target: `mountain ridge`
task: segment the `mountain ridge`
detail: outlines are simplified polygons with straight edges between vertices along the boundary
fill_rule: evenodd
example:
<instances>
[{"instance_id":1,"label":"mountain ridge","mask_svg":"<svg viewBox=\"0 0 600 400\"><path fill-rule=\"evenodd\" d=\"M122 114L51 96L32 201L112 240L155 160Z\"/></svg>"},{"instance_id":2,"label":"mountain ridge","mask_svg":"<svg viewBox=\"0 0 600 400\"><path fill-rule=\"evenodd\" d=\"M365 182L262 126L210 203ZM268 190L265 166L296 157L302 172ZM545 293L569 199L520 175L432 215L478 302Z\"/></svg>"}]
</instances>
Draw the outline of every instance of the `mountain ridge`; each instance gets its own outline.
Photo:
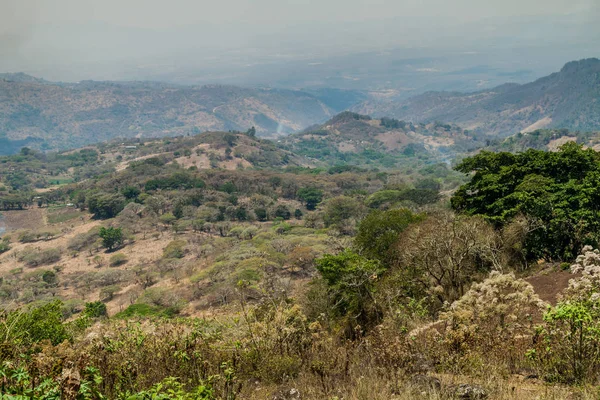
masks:
<instances>
[{"instance_id":1,"label":"mountain ridge","mask_svg":"<svg viewBox=\"0 0 600 400\"><path fill-rule=\"evenodd\" d=\"M488 90L469 93L455 92L429 92L401 101L377 102L367 101L353 108L354 111L370 114L376 117L384 115L413 122L425 123L439 121L457 124L463 128L502 136L506 136L521 131L526 132L541 128L565 128L573 130L592 130L600 128L600 60L595 57L582 60L567 62L560 71L526 84L507 83Z\"/></svg>"},{"instance_id":2,"label":"mountain ridge","mask_svg":"<svg viewBox=\"0 0 600 400\"><path fill-rule=\"evenodd\" d=\"M335 114L336 110L312 94L297 90L265 88L248 88L224 85L183 86L154 82L110 82L84 81L76 83L51 83L23 74L0 74L0 141L3 149L2 154L9 154L17 151L25 145L44 150L63 150L117 138L176 136L194 134L204 131L244 131L255 125L258 134L289 133L325 120Z\"/></svg>"}]
</instances>

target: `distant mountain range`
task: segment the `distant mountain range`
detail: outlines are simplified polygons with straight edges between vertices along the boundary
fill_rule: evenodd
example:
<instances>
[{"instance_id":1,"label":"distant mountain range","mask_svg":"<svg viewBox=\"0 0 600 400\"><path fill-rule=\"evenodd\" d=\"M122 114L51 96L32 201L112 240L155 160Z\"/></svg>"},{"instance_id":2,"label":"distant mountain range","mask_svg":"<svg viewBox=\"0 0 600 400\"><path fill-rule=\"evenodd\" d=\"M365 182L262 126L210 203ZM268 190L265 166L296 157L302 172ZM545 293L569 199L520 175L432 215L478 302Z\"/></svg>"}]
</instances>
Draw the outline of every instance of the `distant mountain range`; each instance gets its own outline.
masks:
<instances>
[{"instance_id":1,"label":"distant mountain range","mask_svg":"<svg viewBox=\"0 0 600 400\"><path fill-rule=\"evenodd\" d=\"M339 111L364 98L354 92L338 90L311 93L293 90L244 88L220 85L200 86L181 86L148 82L129 82L123 83L86 81L75 84L52 83L23 74L2 74L0 78L0 154L10 154L25 145L44 150L57 150L77 147L117 138L175 136L210 131L246 130L255 125L258 134L289 133L326 120Z\"/></svg>"},{"instance_id":2,"label":"distant mountain range","mask_svg":"<svg viewBox=\"0 0 600 400\"><path fill-rule=\"evenodd\" d=\"M322 132L329 131L326 143L337 156L379 147L385 153L393 152L408 145L444 149L451 148L452 154L470 148L473 140L504 138L518 132L530 132L540 129L566 129L583 132L600 130L600 60L593 58L568 63L558 72L524 85L507 83L493 89L469 93L451 92L429 92L404 100L382 93L327 88L300 90L261 88L245 88L225 85L185 86L152 82L107 82L53 83L21 73L0 75L0 154L11 154L26 146L44 150L63 150L119 138L144 138L188 135L208 131L245 131L254 125L258 135L276 136L302 131L309 125L313 128L283 141L305 156L322 154ZM335 118L324 125L319 125L347 108L380 119L369 121L347 113ZM452 145L432 144L430 137L445 138L451 136ZM400 125L390 128L382 117L395 118Z\"/></svg>"},{"instance_id":3,"label":"distant mountain range","mask_svg":"<svg viewBox=\"0 0 600 400\"><path fill-rule=\"evenodd\" d=\"M417 123L425 123L440 121L456 124L466 129L502 136L506 136L519 132L528 132L543 128L565 128L573 130L586 131L600 129L600 60L596 58L568 62L560 71L527 84L504 84L493 89L470 93L448 92L429 92L401 101L379 101L369 100L355 107L355 111L376 116L387 116Z\"/></svg>"}]
</instances>

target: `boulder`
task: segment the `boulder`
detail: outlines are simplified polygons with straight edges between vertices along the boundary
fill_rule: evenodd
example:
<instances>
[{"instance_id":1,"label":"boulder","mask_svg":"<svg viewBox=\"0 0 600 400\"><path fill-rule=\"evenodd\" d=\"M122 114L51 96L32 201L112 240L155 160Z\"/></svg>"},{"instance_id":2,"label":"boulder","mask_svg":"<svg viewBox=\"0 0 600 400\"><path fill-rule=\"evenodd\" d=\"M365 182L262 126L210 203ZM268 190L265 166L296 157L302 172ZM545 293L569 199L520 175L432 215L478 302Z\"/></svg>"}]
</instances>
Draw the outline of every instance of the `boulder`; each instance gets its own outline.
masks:
<instances>
[{"instance_id":1,"label":"boulder","mask_svg":"<svg viewBox=\"0 0 600 400\"><path fill-rule=\"evenodd\" d=\"M449 388L454 397L458 399L473 400L482 400L487 398L488 394L486 390L482 387L477 385L467 384L461 384Z\"/></svg>"}]
</instances>

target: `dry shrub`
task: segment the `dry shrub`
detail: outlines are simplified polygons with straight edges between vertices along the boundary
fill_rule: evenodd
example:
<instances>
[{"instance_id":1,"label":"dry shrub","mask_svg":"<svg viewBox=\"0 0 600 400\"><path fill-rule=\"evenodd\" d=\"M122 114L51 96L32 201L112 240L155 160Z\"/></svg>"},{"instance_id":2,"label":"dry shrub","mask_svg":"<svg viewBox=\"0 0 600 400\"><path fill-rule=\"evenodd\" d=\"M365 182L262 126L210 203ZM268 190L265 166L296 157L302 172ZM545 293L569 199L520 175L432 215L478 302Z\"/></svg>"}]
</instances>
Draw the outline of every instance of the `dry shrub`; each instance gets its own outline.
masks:
<instances>
[{"instance_id":1,"label":"dry shrub","mask_svg":"<svg viewBox=\"0 0 600 400\"><path fill-rule=\"evenodd\" d=\"M529 353L543 375L548 380L566 383L585 382L597 383L600 370L600 252L589 246L585 246L581 255L577 257L576 261L571 267L571 271L581 275L570 280L569 285L561 297L559 303L544 314L544 322L538 329L539 340Z\"/></svg>"},{"instance_id":2,"label":"dry shrub","mask_svg":"<svg viewBox=\"0 0 600 400\"><path fill-rule=\"evenodd\" d=\"M404 285L407 280L413 282L431 298L432 311L438 309L445 303L454 301L463 296L471 283L491 270L500 268L500 242L497 234L491 225L479 217L460 216L447 212L442 212L418 224L411 225L402 235L397 245L399 258L392 274L398 274L399 283Z\"/></svg>"},{"instance_id":3,"label":"dry shrub","mask_svg":"<svg viewBox=\"0 0 600 400\"><path fill-rule=\"evenodd\" d=\"M471 289L461 298L455 302L445 311L440 314L439 321L425 328L411 332L411 336L428 337L425 341L424 351L428 353L440 363L455 367L465 367L474 363L480 366L484 364L504 367L513 372L525 365L525 352L532 345L534 337L534 324L540 321L544 309L546 305L534 291L532 286L522 279L518 279L512 274L503 274L493 271L486 280L472 285Z\"/></svg>"},{"instance_id":4,"label":"dry shrub","mask_svg":"<svg viewBox=\"0 0 600 400\"><path fill-rule=\"evenodd\" d=\"M18 257L19 261L24 262L27 266L32 267L36 267L41 265L50 264L60 261L61 257L61 253L60 249L56 248L51 248L39 250L32 247L28 246L19 253Z\"/></svg>"}]
</instances>

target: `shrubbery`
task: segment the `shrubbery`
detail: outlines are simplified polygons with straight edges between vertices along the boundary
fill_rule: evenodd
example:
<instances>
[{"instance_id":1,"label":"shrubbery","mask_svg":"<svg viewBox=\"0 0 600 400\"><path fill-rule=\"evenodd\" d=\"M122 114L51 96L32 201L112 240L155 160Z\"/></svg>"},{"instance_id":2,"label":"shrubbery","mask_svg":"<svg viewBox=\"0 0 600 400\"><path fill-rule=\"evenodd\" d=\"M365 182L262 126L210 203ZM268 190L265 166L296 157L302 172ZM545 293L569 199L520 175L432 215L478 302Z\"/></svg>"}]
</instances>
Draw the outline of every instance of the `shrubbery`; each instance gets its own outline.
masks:
<instances>
[{"instance_id":1,"label":"shrubbery","mask_svg":"<svg viewBox=\"0 0 600 400\"><path fill-rule=\"evenodd\" d=\"M122 253L118 253L113 255L110 257L110 266L112 267L116 267L125 264L128 260L126 255Z\"/></svg>"},{"instance_id":2,"label":"shrubbery","mask_svg":"<svg viewBox=\"0 0 600 400\"><path fill-rule=\"evenodd\" d=\"M55 248L51 248L40 250L38 250L32 247L27 247L18 254L18 259L23 262L30 267L36 267L42 265L51 264L60 261L61 257L61 253L60 249Z\"/></svg>"}]
</instances>

